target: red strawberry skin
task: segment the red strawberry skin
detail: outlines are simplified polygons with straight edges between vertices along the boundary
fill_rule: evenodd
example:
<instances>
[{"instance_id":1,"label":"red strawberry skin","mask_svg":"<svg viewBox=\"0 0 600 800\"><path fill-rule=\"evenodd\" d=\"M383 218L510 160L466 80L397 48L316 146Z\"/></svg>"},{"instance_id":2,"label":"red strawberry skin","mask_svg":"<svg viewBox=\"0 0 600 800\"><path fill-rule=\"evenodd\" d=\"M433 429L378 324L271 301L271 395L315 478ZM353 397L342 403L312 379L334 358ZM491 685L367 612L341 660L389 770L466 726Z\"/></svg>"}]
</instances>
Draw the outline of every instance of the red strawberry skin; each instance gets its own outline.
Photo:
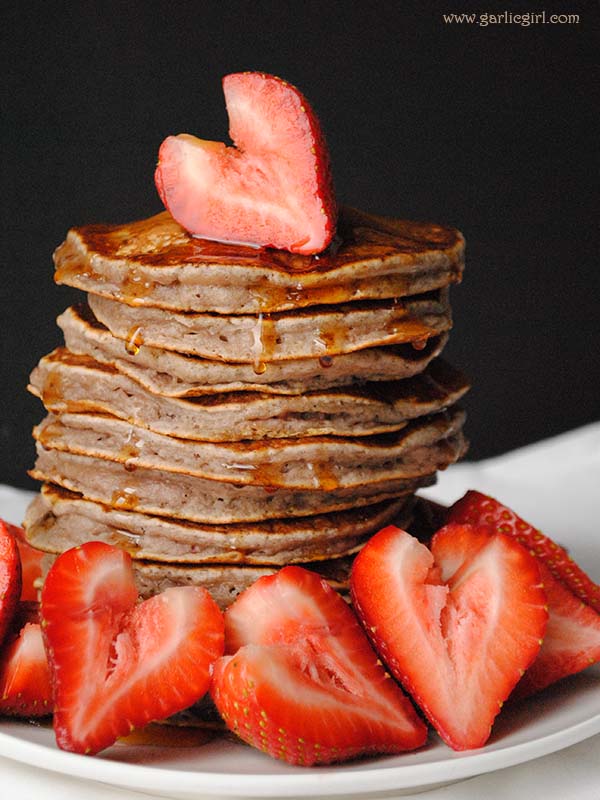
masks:
<instances>
[{"instance_id":1,"label":"red strawberry skin","mask_svg":"<svg viewBox=\"0 0 600 800\"><path fill-rule=\"evenodd\" d=\"M543 644L538 656L514 691L512 697L521 697L532 694L567 676L574 674L600 660L600 589L567 554L565 550L495 499L475 491L470 491L449 509L448 519L455 522L472 522L487 525L490 530L500 531L514 538L528 548L538 562L547 599L549 618Z\"/></svg>"},{"instance_id":2,"label":"red strawberry skin","mask_svg":"<svg viewBox=\"0 0 600 800\"><path fill-rule=\"evenodd\" d=\"M194 587L170 589L138 604L130 557L123 550L98 542L91 542L66 552L57 559L47 576L42 592L41 605L42 622L53 679L55 708L54 725L57 742L61 748L80 753L96 753L133 729L181 710L195 702L209 689L211 665L223 652L223 621L221 612L206 590Z\"/></svg>"},{"instance_id":3,"label":"red strawberry skin","mask_svg":"<svg viewBox=\"0 0 600 800\"><path fill-rule=\"evenodd\" d=\"M596 584L572 559L565 550L534 527L522 519L512 510L493 498L479 492L471 490L451 507L448 516L448 522L463 522L479 525L487 525L497 532L512 536L531 551L534 556L545 564L555 578L560 581L572 592L584 602L600 613L600 585Z\"/></svg>"},{"instance_id":4,"label":"red strawberry skin","mask_svg":"<svg viewBox=\"0 0 600 800\"><path fill-rule=\"evenodd\" d=\"M567 676L577 673L594 663L600 661L600 615L578 598L559 581L555 579L547 567L541 562L540 570L549 608L549 618L543 644L536 659L528 669L511 696L513 698L528 696Z\"/></svg>"},{"instance_id":5,"label":"red strawberry skin","mask_svg":"<svg viewBox=\"0 0 600 800\"><path fill-rule=\"evenodd\" d=\"M337 762L367 753L394 753L423 746L427 735L426 728L401 690L384 670L348 605L320 576L303 568L291 566L259 580L243 593L226 612L226 654L215 665L211 694L228 727L245 741L274 757L299 765Z\"/></svg>"},{"instance_id":6,"label":"red strawberry skin","mask_svg":"<svg viewBox=\"0 0 600 800\"><path fill-rule=\"evenodd\" d=\"M29 718L45 716L52 713L52 689L50 672L45 651L43 637L39 623L27 622L19 631L18 635L8 640L0 656L0 714L4 714Z\"/></svg>"},{"instance_id":7,"label":"red strawberry skin","mask_svg":"<svg viewBox=\"0 0 600 800\"><path fill-rule=\"evenodd\" d=\"M42 577L42 570L41 563L44 555L43 552L32 547L26 540L24 530L20 527L6 523L7 530L14 535L20 555L22 577L21 600L36 602L38 601L38 591L36 583Z\"/></svg>"},{"instance_id":8,"label":"red strawberry skin","mask_svg":"<svg viewBox=\"0 0 600 800\"><path fill-rule=\"evenodd\" d=\"M22 582L20 557L16 540L8 524L0 519L0 645L10 627L20 597Z\"/></svg>"},{"instance_id":9,"label":"red strawberry skin","mask_svg":"<svg viewBox=\"0 0 600 800\"><path fill-rule=\"evenodd\" d=\"M265 73L245 72L228 75L222 81L230 124L230 136L235 146L227 147L223 142L208 142L186 134L167 137L160 147L155 182L162 201L175 220L191 233L203 238L284 249L301 254L315 254L325 249L335 233L336 211L328 150L318 119L303 95L286 81Z\"/></svg>"},{"instance_id":10,"label":"red strawberry skin","mask_svg":"<svg viewBox=\"0 0 600 800\"><path fill-rule=\"evenodd\" d=\"M390 525L374 536L359 553L352 568L351 589L354 606L376 648L397 679L408 690L444 740L456 751L480 747L487 741L494 720L502 704L539 651L548 616L538 566L525 549L509 538L467 525L447 525L434 535L430 550L407 533Z\"/></svg>"}]
</instances>

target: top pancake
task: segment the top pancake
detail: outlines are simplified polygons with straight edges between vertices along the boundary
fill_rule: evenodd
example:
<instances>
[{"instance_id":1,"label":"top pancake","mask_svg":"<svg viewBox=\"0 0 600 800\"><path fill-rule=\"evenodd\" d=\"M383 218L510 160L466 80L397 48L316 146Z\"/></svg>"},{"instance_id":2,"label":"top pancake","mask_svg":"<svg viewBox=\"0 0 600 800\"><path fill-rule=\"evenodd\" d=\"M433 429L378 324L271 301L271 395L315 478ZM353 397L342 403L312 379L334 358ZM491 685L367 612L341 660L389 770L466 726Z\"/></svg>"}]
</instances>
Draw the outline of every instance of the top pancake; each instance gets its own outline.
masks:
<instances>
[{"instance_id":1,"label":"top pancake","mask_svg":"<svg viewBox=\"0 0 600 800\"><path fill-rule=\"evenodd\" d=\"M337 304L356 300L393 298L426 292L460 281L464 264L464 239L457 230L428 223L411 222L376 216L352 209L342 209L336 240L324 253L316 256L304 256L271 249L219 243L192 237L165 212L145 220L122 225L90 225L72 229L55 254L55 281L134 306L151 306L174 310L236 314L279 311L318 305Z\"/></svg>"}]
</instances>

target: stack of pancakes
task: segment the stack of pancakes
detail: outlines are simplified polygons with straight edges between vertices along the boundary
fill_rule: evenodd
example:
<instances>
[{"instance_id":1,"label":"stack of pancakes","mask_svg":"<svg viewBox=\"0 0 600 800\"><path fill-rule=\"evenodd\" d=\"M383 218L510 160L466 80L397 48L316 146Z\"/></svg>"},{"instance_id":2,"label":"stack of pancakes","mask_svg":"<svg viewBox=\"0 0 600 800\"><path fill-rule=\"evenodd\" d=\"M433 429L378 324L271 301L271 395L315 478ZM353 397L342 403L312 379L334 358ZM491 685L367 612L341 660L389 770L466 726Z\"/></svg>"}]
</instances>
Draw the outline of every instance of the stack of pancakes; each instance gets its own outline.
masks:
<instances>
[{"instance_id":1,"label":"stack of pancakes","mask_svg":"<svg viewBox=\"0 0 600 800\"><path fill-rule=\"evenodd\" d=\"M351 557L373 533L392 521L409 527L416 489L434 483L436 473L464 454L463 412L454 405L468 388L464 376L440 358L452 322L447 288L462 277L464 243L460 232L442 227L383 218L343 209L336 238L328 250L316 257L192 238L167 213L124 226L88 226L72 230L55 255L56 281L88 291L88 303L69 308L58 319L66 344L42 359L32 373L30 388L43 402L49 414L34 431L39 455L31 475L45 483L25 516L26 535L32 545L53 555L94 538L121 546L132 555L142 596L152 595L170 585L204 585L223 607L256 578L289 563L300 563L320 572L338 589L346 589Z\"/></svg>"}]
</instances>

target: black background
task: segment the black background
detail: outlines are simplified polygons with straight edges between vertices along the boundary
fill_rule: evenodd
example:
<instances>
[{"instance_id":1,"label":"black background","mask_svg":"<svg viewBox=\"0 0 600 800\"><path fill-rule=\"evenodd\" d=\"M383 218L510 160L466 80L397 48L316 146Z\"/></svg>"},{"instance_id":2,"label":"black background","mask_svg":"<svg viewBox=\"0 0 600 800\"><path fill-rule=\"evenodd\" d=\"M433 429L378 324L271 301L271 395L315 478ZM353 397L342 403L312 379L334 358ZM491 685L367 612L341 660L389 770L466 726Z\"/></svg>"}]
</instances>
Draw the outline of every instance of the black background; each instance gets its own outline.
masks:
<instances>
[{"instance_id":1,"label":"black background","mask_svg":"<svg viewBox=\"0 0 600 800\"><path fill-rule=\"evenodd\" d=\"M36 3L14 4L4 23L5 126L3 152L3 256L0 305L2 346L0 441L1 481L26 486L33 455L29 429L43 416L40 403L26 393L27 375L38 359L61 341L53 320L79 293L53 285L51 254L70 226L96 222L124 222L157 212L161 207L151 179L158 147L168 133L190 132L207 139L227 139L227 121L219 80L226 73L248 69L272 72L299 86L319 115L328 138L339 200L375 212L451 224L461 228L467 237L467 268L463 284L452 292L455 326L446 355L471 376L474 386L467 402L471 458L487 457L600 418L599 310L598 168L598 3L503 4L494 10L579 12L579 25L444 25L442 13L470 10L457 3L347 3L305 2Z\"/></svg>"}]
</instances>

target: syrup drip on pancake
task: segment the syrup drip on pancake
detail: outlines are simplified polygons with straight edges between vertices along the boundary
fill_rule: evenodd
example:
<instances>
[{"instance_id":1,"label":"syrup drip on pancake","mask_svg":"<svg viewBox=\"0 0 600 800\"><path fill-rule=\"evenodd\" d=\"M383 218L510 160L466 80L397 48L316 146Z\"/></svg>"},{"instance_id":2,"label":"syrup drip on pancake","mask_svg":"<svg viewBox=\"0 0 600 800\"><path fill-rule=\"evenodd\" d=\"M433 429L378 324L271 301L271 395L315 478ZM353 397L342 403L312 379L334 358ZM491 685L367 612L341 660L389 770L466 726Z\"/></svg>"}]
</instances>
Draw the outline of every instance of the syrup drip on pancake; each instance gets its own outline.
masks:
<instances>
[{"instance_id":1,"label":"syrup drip on pancake","mask_svg":"<svg viewBox=\"0 0 600 800\"><path fill-rule=\"evenodd\" d=\"M68 241L64 241L56 250L54 256L56 264L55 275L55 282L61 284L63 283L69 285L72 280L78 278L91 281L104 282L104 277L99 273L91 268L89 256L83 256L75 250L73 248Z\"/></svg>"},{"instance_id":2,"label":"syrup drip on pancake","mask_svg":"<svg viewBox=\"0 0 600 800\"><path fill-rule=\"evenodd\" d=\"M340 487L334 464L331 462L311 462L308 466L315 476L316 488L317 488L327 491L332 491Z\"/></svg>"},{"instance_id":3,"label":"syrup drip on pancake","mask_svg":"<svg viewBox=\"0 0 600 800\"><path fill-rule=\"evenodd\" d=\"M134 325L129 329L125 343L125 348L128 354L136 356L139 352L140 348L144 341L141 326Z\"/></svg>"},{"instance_id":4,"label":"syrup drip on pancake","mask_svg":"<svg viewBox=\"0 0 600 800\"><path fill-rule=\"evenodd\" d=\"M41 393L41 397L42 401L46 407L53 407L60 404L64 395L63 381L62 376L58 370L50 370L44 382Z\"/></svg>"},{"instance_id":5,"label":"syrup drip on pancake","mask_svg":"<svg viewBox=\"0 0 600 800\"><path fill-rule=\"evenodd\" d=\"M121 510L135 510L139 503L139 498L132 487L123 487L113 491L110 505Z\"/></svg>"},{"instance_id":6,"label":"syrup drip on pancake","mask_svg":"<svg viewBox=\"0 0 600 800\"><path fill-rule=\"evenodd\" d=\"M141 536L119 529L112 528L106 539L110 543L126 551L130 556L135 557L140 549Z\"/></svg>"},{"instance_id":7,"label":"syrup drip on pancake","mask_svg":"<svg viewBox=\"0 0 600 800\"><path fill-rule=\"evenodd\" d=\"M399 316L392 317L386 325L386 332L392 336L397 336L402 337L402 341L411 341L414 348L417 341L416 349L423 349L428 338L439 333L437 330L429 326L417 318L398 315Z\"/></svg>"},{"instance_id":8,"label":"syrup drip on pancake","mask_svg":"<svg viewBox=\"0 0 600 800\"><path fill-rule=\"evenodd\" d=\"M123 443L118 452L118 460L123 461L124 468L128 471L131 472L135 471L136 466L132 461L140 456L143 443L135 437L133 429L131 427L128 436Z\"/></svg>"},{"instance_id":9,"label":"syrup drip on pancake","mask_svg":"<svg viewBox=\"0 0 600 800\"><path fill-rule=\"evenodd\" d=\"M256 323L253 329L253 347L254 359L253 366L254 372L258 375L264 374L267 368L267 363L273 356L277 343L277 337L275 325L269 315L261 312L257 317Z\"/></svg>"},{"instance_id":10,"label":"syrup drip on pancake","mask_svg":"<svg viewBox=\"0 0 600 800\"><path fill-rule=\"evenodd\" d=\"M130 302L134 299L147 297L154 290L154 282L146 279L134 266L127 271L122 282L122 292L124 296L125 302Z\"/></svg>"}]
</instances>

